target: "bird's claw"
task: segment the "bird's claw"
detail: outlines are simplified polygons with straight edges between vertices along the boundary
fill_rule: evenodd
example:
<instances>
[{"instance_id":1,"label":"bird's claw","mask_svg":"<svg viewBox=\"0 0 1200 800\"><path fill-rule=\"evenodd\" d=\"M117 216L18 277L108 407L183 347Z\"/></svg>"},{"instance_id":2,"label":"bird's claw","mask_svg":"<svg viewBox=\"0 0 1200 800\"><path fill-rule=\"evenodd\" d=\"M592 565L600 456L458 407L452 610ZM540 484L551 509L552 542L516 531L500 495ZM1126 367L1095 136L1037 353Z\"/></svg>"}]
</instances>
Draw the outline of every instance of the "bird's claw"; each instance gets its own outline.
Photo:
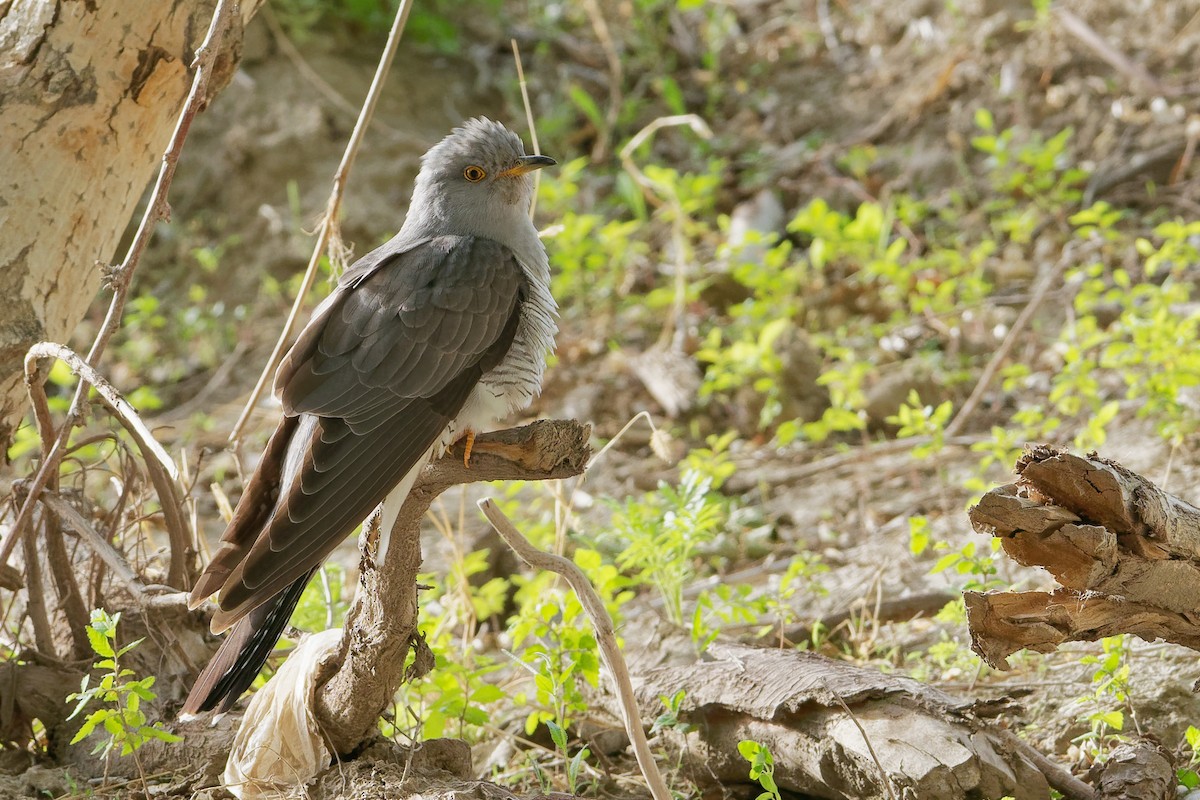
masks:
<instances>
[{"instance_id":1,"label":"bird's claw","mask_svg":"<svg viewBox=\"0 0 1200 800\"><path fill-rule=\"evenodd\" d=\"M464 466L466 469L470 469L470 458L476 436L475 430L468 430L465 436L465 441L463 461Z\"/></svg>"}]
</instances>

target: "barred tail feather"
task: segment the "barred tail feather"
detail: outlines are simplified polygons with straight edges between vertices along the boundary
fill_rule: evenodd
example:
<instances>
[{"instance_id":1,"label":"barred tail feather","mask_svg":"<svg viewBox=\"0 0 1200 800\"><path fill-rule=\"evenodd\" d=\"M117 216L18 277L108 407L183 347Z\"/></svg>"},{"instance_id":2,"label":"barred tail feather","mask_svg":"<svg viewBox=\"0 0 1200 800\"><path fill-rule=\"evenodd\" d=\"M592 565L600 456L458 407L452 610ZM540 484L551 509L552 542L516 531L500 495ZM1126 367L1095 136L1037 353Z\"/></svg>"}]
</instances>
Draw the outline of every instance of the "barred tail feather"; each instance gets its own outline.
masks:
<instances>
[{"instance_id":1,"label":"barred tail feather","mask_svg":"<svg viewBox=\"0 0 1200 800\"><path fill-rule=\"evenodd\" d=\"M306 585L316 570L315 566L267 602L262 604L237 622L227 636L216 654L201 673L184 703L182 714L196 714L216 709L218 714L228 711L251 685L278 641L300 598Z\"/></svg>"}]
</instances>

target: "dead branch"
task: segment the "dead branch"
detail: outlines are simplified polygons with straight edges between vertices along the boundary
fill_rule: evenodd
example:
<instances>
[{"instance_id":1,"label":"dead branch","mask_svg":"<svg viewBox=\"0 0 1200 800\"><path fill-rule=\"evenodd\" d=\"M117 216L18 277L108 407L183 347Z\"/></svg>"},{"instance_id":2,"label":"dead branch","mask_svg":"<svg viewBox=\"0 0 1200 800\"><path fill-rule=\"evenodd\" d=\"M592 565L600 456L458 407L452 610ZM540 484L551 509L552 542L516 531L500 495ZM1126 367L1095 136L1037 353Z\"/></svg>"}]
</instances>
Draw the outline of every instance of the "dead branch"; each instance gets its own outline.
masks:
<instances>
[{"instance_id":1,"label":"dead branch","mask_svg":"<svg viewBox=\"0 0 1200 800\"><path fill-rule=\"evenodd\" d=\"M943 431L946 438L952 438L958 435L979 404L991 385L1001 366L1005 363L1012 348L1046 298L1051 288L1056 285L1069 264L1075 263L1076 241L1072 240L1064 247L1060 258L1041 275L1032 290L1030 299L1010 328L1001 344L991 357L970 395Z\"/></svg>"},{"instance_id":2,"label":"dead branch","mask_svg":"<svg viewBox=\"0 0 1200 800\"><path fill-rule=\"evenodd\" d=\"M415 579L420 562L419 525L432 500L452 486L481 481L506 480L556 480L580 475L590 456L590 427L573 421L539 421L523 427L481 435L476 439L470 468L464 466L461 444L427 468L405 503L394 525L384 565L376 564L372 555L374 543L365 540L358 591L346 621L341 648L343 656L332 665L332 675L317 687L315 707L317 720L334 752L348 754L373 734L380 713L390 704L403 678L404 656L416 636L417 613Z\"/></svg>"},{"instance_id":3,"label":"dead branch","mask_svg":"<svg viewBox=\"0 0 1200 800\"><path fill-rule=\"evenodd\" d=\"M586 576L574 562L560 556L540 551L529 542L489 497L479 501L479 506L497 533L524 561L534 568L550 571L563 576L575 592L593 626L601 656L612 677L626 732L632 743L637 761L655 800L670 800L673 796L658 768L642 727L641 717L629 672L617 641L613 621L603 602Z\"/></svg>"},{"instance_id":4,"label":"dead branch","mask_svg":"<svg viewBox=\"0 0 1200 800\"><path fill-rule=\"evenodd\" d=\"M25 357L26 380L32 404L37 410L46 408L44 385L47 373L39 366L43 361L54 358L66 362L83 383L94 388L105 406L118 420L130 435L141 452L148 476L158 496L170 547L167 584L182 589L188 589L196 571L197 550L191 528L184 513L182 496L179 487L179 472L173 460L157 440L136 411L95 369L67 347L51 342L43 342L32 346ZM39 428L44 416L38 412ZM49 431L41 430L44 440Z\"/></svg>"},{"instance_id":5,"label":"dead branch","mask_svg":"<svg viewBox=\"0 0 1200 800\"><path fill-rule=\"evenodd\" d=\"M71 658L85 658L91 651L86 632L89 616L63 535L62 525L52 513L45 518L45 548L47 560L54 583L58 606L65 618L72 640Z\"/></svg>"},{"instance_id":6,"label":"dead branch","mask_svg":"<svg viewBox=\"0 0 1200 800\"><path fill-rule=\"evenodd\" d=\"M1092 455L1084 458L1045 445L1028 449L1017 462L1018 483L991 490L969 513L975 530L999 538L1006 554L1022 565L1046 568L1064 588L1051 592L965 593L974 649L992 666L1007 670L1007 657L1022 648L1048 653L1066 641L1091 641L1120 633L1132 633L1151 641L1159 638L1200 650L1200 532L1200 510L1111 460Z\"/></svg>"},{"instance_id":7,"label":"dead branch","mask_svg":"<svg viewBox=\"0 0 1200 800\"><path fill-rule=\"evenodd\" d=\"M26 589L27 601L26 610L33 627L35 644L39 652L57 660L58 655L49 618L45 588L42 576L42 566L36 540L32 537L26 537L22 540L23 554L25 565Z\"/></svg>"}]
</instances>

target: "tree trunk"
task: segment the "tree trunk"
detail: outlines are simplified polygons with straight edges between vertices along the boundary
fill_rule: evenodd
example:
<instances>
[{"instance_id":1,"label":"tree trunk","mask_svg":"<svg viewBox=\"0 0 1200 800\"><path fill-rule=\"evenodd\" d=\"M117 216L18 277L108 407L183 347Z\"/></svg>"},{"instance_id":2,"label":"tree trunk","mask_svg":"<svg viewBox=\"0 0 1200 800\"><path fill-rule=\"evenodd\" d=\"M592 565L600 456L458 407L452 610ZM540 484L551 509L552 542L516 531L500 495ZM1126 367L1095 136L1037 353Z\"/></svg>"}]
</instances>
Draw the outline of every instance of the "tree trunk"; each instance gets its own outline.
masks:
<instances>
[{"instance_id":1,"label":"tree trunk","mask_svg":"<svg viewBox=\"0 0 1200 800\"><path fill-rule=\"evenodd\" d=\"M191 63L216 5L212 0L150 0L98 3L87 0L11 0L0 3L0 231L0 285L5 302L0 305L0 442L7 443L26 406L21 378L25 351L38 340L65 341L82 318L101 284L101 266L111 261L120 238L159 162L191 83ZM211 91L214 95L231 77L241 49L242 29L262 0L244 0L241 17L230 32Z\"/></svg>"}]
</instances>

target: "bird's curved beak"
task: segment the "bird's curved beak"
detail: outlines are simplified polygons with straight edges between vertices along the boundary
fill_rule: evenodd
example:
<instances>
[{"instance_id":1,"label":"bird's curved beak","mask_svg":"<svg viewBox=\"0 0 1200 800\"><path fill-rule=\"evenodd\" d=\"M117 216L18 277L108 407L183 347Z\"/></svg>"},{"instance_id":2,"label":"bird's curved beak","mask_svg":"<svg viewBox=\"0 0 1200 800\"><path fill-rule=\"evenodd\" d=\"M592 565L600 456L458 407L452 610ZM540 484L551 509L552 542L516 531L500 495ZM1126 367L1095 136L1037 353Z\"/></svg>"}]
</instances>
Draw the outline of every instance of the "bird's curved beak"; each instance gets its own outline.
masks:
<instances>
[{"instance_id":1,"label":"bird's curved beak","mask_svg":"<svg viewBox=\"0 0 1200 800\"><path fill-rule=\"evenodd\" d=\"M518 158L515 165L499 173L496 177L501 178L519 176L544 167L553 166L557 164L556 160L547 156L541 155L528 155Z\"/></svg>"}]
</instances>

